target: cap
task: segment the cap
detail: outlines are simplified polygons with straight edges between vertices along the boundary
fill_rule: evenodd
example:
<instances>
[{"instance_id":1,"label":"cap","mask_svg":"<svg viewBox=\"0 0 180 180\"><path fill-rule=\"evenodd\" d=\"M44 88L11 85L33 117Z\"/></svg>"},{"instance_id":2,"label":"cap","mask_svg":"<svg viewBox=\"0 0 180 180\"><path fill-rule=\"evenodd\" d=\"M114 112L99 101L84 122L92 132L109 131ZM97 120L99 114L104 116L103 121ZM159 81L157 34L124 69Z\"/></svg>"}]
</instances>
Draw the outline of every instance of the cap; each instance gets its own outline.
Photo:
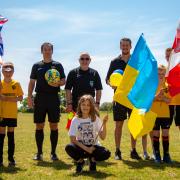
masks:
<instances>
[{"instance_id":1,"label":"cap","mask_svg":"<svg viewBox=\"0 0 180 180\"><path fill-rule=\"evenodd\" d=\"M2 66L2 70L8 72L10 72L14 70L14 66L13 63L9 62L4 62Z\"/></svg>"}]
</instances>

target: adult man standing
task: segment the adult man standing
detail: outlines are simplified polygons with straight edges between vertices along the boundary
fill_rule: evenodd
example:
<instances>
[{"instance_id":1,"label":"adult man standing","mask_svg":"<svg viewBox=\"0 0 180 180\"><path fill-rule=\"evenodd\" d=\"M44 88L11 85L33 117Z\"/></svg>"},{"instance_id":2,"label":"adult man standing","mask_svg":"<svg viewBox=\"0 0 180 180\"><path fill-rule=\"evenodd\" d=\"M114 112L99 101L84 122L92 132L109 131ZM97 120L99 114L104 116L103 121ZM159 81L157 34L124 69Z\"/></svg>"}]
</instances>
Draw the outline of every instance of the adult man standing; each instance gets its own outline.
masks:
<instances>
[{"instance_id":1,"label":"adult man standing","mask_svg":"<svg viewBox=\"0 0 180 180\"><path fill-rule=\"evenodd\" d=\"M100 77L97 71L89 67L89 65L91 61L90 55L86 52L84 52L80 54L79 62L81 66L70 71L67 77L67 80L65 88L66 92L67 110L68 112L72 111L76 112L76 110L78 103L79 98L83 95L86 94L92 95L95 99L96 105L98 108L100 103L101 97L102 85Z\"/></svg>"},{"instance_id":2,"label":"adult man standing","mask_svg":"<svg viewBox=\"0 0 180 180\"><path fill-rule=\"evenodd\" d=\"M116 102L113 102L113 115L115 123L115 143L116 147L115 158L117 160L121 160L122 158L121 156L120 145L122 133L122 129L124 121L125 120L129 117L131 113L131 109L128 108ZM122 54L118 56L118 57L111 61L110 65L106 78L106 82L109 86L110 84L109 82L110 76L115 70L120 69L124 71L130 57L131 44L131 40L128 38L124 38L120 40L120 48L122 52ZM136 148L136 142L131 135L131 142L132 150L130 156L134 159L141 159L136 151L135 146ZM112 87L114 90L115 92L116 88L116 87Z\"/></svg>"},{"instance_id":3,"label":"adult man standing","mask_svg":"<svg viewBox=\"0 0 180 180\"><path fill-rule=\"evenodd\" d=\"M28 90L28 104L30 108L34 107L34 122L36 125L35 140L36 138L37 150L38 150L33 159L36 160L41 160L43 159L42 155L43 153L42 149L44 136L44 131L43 131L45 123L45 118L47 113L48 114L48 118L49 124L51 131L50 135L51 147L51 160L58 160L58 158L56 154L56 148L58 140L58 125L60 114L60 107L59 109L60 103L58 93L60 90L60 86L63 86L65 83L65 76L63 67L60 63L53 60L52 59L53 49L53 45L50 43L43 43L41 47L41 52L43 56L43 60L34 64L32 68ZM45 79L45 73L50 69L56 69L60 74L60 81L56 83L52 83L50 86ZM36 85L35 91L36 95L33 103L32 94L35 86Z\"/></svg>"}]
</instances>

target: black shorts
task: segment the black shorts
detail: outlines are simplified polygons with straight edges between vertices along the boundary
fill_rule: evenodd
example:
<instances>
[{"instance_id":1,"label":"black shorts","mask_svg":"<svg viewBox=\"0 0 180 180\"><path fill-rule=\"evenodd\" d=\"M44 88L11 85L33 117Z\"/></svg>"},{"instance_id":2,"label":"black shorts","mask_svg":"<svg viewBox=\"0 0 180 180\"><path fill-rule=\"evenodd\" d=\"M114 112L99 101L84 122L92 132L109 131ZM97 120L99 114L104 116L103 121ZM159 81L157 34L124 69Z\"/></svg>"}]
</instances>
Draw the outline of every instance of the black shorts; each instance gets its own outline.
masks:
<instances>
[{"instance_id":1,"label":"black shorts","mask_svg":"<svg viewBox=\"0 0 180 180\"><path fill-rule=\"evenodd\" d=\"M175 116L174 117L176 126L180 126L180 105L176 105L175 108Z\"/></svg>"},{"instance_id":2,"label":"black shorts","mask_svg":"<svg viewBox=\"0 0 180 180\"><path fill-rule=\"evenodd\" d=\"M17 119L15 118L2 118L4 119L0 120L0 127L7 127L5 126L10 127L17 127Z\"/></svg>"},{"instance_id":3,"label":"black shorts","mask_svg":"<svg viewBox=\"0 0 180 180\"><path fill-rule=\"evenodd\" d=\"M170 124L171 126L174 118L174 114L175 110L174 111L175 106L173 105L169 105L170 119Z\"/></svg>"},{"instance_id":4,"label":"black shorts","mask_svg":"<svg viewBox=\"0 0 180 180\"><path fill-rule=\"evenodd\" d=\"M113 115L114 121L123 121L127 119L130 115L132 111L132 110L116 102L113 102Z\"/></svg>"},{"instance_id":5,"label":"black shorts","mask_svg":"<svg viewBox=\"0 0 180 180\"><path fill-rule=\"evenodd\" d=\"M156 118L155 124L153 130L160 130L160 128L163 129L169 129L171 124L171 122L170 118Z\"/></svg>"},{"instance_id":6,"label":"black shorts","mask_svg":"<svg viewBox=\"0 0 180 180\"><path fill-rule=\"evenodd\" d=\"M180 126L180 105L170 105L169 108L170 112L170 116L171 124L172 124L174 118L175 124L176 126Z\"/></svg>"},{"instance_id":7,"label":"black shorts","mask_svg":"<svg viewBox=\"0 0 180 180\"><path fill-rule=\"evenodd\" d=\"M48 115L48 121L52 123L57 123L59 122L60 114L60 100L58 94L36 94L36 96L34 100L34 123L43 123L45 122L46 114Z\"/></svg>"}]
</instances>

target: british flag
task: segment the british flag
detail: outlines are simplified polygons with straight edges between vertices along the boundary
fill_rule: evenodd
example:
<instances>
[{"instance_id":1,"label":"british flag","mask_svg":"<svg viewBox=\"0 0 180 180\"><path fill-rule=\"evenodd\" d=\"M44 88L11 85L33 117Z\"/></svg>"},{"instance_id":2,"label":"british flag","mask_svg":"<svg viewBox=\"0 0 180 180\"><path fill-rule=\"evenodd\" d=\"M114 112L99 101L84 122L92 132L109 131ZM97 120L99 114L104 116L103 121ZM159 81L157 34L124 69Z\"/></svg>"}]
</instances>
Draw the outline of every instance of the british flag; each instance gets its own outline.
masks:
<instances>
[{"instance_id":1,"label":"british flag","mask_svg":"<svg viewBox=\"0 0 180 180\"><path fill-rule=\"evenodd\" d=\"M1 35L1 30L3 26L3 24L7 22L9 20L0 15L0 56L3 56L3 43Z\"/></svg>"}]
</instances>

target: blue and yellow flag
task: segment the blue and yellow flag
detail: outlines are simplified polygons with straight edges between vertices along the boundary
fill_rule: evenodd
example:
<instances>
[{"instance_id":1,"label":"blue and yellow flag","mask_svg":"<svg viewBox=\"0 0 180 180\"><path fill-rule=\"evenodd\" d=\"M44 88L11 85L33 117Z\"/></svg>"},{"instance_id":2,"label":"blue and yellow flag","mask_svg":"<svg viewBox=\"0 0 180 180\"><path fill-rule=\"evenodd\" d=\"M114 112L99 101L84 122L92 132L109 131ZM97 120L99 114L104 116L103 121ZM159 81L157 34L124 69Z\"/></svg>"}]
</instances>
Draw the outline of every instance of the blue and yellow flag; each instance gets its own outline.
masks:
<instances>
[{"instance_id":1,"label":"blue and yellow flag","mask_svg":"<svg viewBox=\"0 0 180 180\"><path fill-rule=\"evenodd\" d=\"M154 113L149 111L151 107L154 98L158 85L158 75L157 62L147 45L142 33L137 43L133 53L127 65L121 82L119 86L116 91L113 100L133 110L133 117L136 117L137 119L131 117L128 126L134 138L141 136L145 133L149 133L143 130L145 129L143 123L141 128L131 128L136 121L144 121L142 122L148 121L155 121L156 117ZM144 123L146 127L148 122ZM148 131L151 129L152 128L148 128ZM140 135L137 134L138 130ZM152 125L153 123L151 122L151 127ZM148 115L146 114L148 111Z\"/></svg>"}]
</instances>

